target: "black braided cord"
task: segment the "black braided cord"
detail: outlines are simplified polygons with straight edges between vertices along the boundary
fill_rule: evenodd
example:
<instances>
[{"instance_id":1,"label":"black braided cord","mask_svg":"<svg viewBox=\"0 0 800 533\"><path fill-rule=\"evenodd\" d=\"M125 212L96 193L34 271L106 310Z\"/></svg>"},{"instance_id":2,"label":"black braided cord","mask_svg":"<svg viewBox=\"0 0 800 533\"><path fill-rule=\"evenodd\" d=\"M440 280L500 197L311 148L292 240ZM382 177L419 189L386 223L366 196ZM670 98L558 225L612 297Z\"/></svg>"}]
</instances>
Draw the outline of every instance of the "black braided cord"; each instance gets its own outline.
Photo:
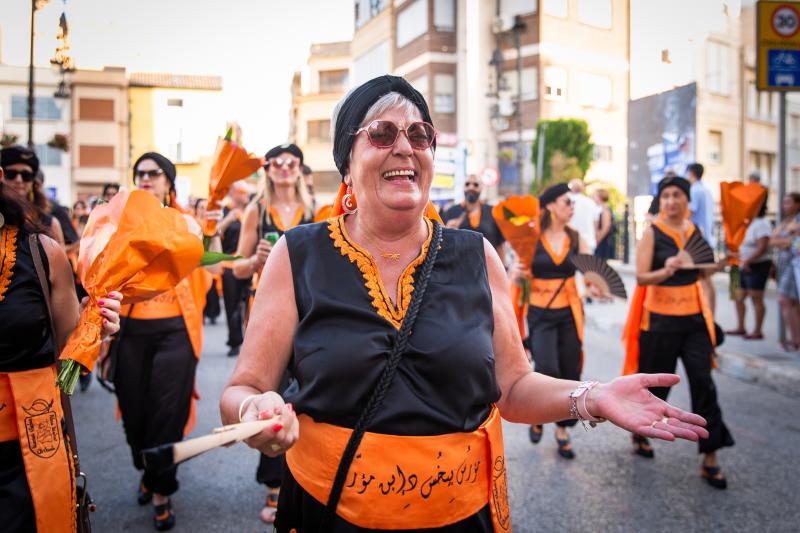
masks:
<instances>
[{"instance_id":1,"label":"black braided cord","mask_svg":"<svg viewBox=\"0 0 800 533\"><path fill-rule=\"evenodd\" d=\"M330 531L335 513L349 470L365 432L382 404L393 379L400 361L407 348L410 335L420 309L422 302L442 240L442 227L434 220L433 225L433 235L427 255L423 262L411 301L397 335L386 365L357 422L342 455L325 509L321 520L320 531L324 533Z\"/></svg>"}]
</instances>

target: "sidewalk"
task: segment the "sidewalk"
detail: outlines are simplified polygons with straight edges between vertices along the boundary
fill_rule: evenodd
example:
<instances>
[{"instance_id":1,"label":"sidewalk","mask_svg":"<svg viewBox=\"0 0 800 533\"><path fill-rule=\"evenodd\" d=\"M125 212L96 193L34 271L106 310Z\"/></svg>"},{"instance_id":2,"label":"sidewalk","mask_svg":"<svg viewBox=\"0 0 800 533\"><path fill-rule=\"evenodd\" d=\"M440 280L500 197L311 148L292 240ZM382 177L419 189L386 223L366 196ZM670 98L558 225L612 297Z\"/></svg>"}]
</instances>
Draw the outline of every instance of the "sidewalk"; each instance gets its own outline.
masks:
<instances>
[{"instance_id":1,"label":"sidewalk","mask_svg":"<svg viewBox=\"0 0 800 533\"><path fill-rule=\"evenodd\" d=\"M787 396L800 397L800 352L786 353L780 346L778 340L778 307L774 281L769 281L765 295L767 310L764 327L765 340L756 341L745 340L741 337L727 336L724 343L717 351L720 371L744 381L759 383ZM628 303L616 301L609 304L594 303L586 306L586 325L609 333L615 339L620 339L628 309ZM736 322L735 308L728 297L728 274L720 273L714 276L713 281L717 295L715 319L723 330L734 329ZM635 266L611 260L610 265L617 270L625 283L629 296L632 295L635 282ZM746 321L748 328L752 328L753 311L748 301Z\"/></svg>"}]
</instances>

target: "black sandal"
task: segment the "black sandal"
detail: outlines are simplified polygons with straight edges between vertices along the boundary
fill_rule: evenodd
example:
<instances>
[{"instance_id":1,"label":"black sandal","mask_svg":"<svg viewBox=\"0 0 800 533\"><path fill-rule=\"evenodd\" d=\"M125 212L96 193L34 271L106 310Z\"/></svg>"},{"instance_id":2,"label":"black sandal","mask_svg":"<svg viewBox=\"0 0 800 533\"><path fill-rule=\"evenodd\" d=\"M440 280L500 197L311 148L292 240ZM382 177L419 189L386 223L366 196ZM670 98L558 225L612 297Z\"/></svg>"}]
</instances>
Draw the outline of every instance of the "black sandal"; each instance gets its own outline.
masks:
<instances>
[{"instance_id":1,"label":"black sandal","mask_svg":"<svg viewBox=\"0 0 800 533\"><path fill-rule=\"evenodd\" d=\"M533 425L529 427L529 436L530 442L534 444L538 444L542 438L543 432L543 425Z\"/></svg>"},{"instance_id":2,"label":"black sandal","mask_svg":"<svg viewBox=\"0 0 800 533\"><path fill-rule=\"evenodd\" d=\"M717 489L724 490L727 488L727 481L724 475L723 475L719 466L708 466L703 464L701 468L701 476L705 479L708 484Z\"/></svg>"},{"instance_id":3,"label":"black sandal","mask_svg":"<svg viewBox=\"0 0 800 533\"><path fill-rule=\"evenodd\" d=\"M569 438L565 439L560 439L556 438L558 445L558 453L562 458L571 460L575 458L575 454L571 447Z\"/></svg>"},{"instance_id":4,"label":"black sandal","mask_svg":"<svg viewBox=\"0 0 800 533\"><path fill-rule=\"evenodd\" d=\"M274 524L276 518L278 505L279 494L280 488L269 488L266 499L265 505L260 514L260 517L263 522L269 524Z\"/></svg>"},{"instance_id":5,"label":"black sandal","mask_svg":"<svg viewBox=\"0 0 800 533\"><path fill-rule=\"evenodd\" d=\"M634 453L645 458L649 458L650 459L654 458L654 450L650 444L649 440L645 437L643 437L635 434L631 437L634 445Z\"/></svg>"},{"instance_id":6,"label":"black sandal","mask_svg":"<svg viewBox=\"0 0 800 533\"><path fill-rule=\"evenodd\" d=\"M152 498L152 492L147 489L141 481L137 491L137 501L140 506L143 506L151 502Z\"/></svg>"},{"instance_id":7,"label":"black sandal","mask_svg":"<svg viewBox=\"0 0 800 533\"><path fill-rule=\"evenodd\" d=\"M157 531L167 531L172 529L175 525L175 516L172 510L171 504L171 500L168 499L166 503L154 506L154 526Z\"/></svg>"}]
</instances>

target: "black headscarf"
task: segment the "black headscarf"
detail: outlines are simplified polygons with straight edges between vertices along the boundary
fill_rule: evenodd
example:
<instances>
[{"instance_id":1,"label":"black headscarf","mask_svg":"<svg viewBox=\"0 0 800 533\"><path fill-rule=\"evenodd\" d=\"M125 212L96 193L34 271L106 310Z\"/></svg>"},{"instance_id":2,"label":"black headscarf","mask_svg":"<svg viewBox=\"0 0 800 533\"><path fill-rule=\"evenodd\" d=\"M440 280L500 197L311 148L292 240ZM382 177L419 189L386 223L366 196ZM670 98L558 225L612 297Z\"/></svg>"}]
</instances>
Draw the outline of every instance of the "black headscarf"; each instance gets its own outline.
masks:
<instances>
[{"instance_id":1,"label":"black headscarf","mask_svg":"<svg viewBox=\"0 0 800 533\"><path fill-rule=\"evenodd\" d=\"M271 149L265 154L264 159L267 161L278 156L283 153L288 153L296 157L300 160L300 164L303 165L303 153L301 149L296 145L292 143L287 143L276 146Z\"/></svg>"},{"instance_id":2,"label":"black headscarf","mask_svg":"<svg viewBox=\"0 0 800 533\"><path fill-rule=\"evenodd\" d=\"M134 176L137 168L140 162L147 159L154 161L163 172L170 182L171 184L171 189L174 190L176 175L176 167L167 157L155 152L148 152L141 155L136 161L133 166Z\"/></svg>"},{"instance_id":3,"label":"black headscarf","mask_svg":"<svg viewBox=\"0 0 800 533\"><path fill-rule=\"evenodd\" d=\"M40 165L39 159L33 150L30 149L21 145L15 145L0 149L0 165L4 168L16 164L23 164L29 166L34 174L38 173Z\"/></svg>"},{"instance_id":4,"label":"black headscarf","mask_svg":"<svg viewBox=\"0 0 800 533\"><path fill-rule=\"evenodd\" d=\"M335 135L333 145L333 157L337 168L342 176L347 173L350 161L350 153L355 139L354 135L365 118L368 110L378 99L391 92L396 92L402 95L412 102L419 110L423 121L433 124L428 106L423 97L413 86L402 77L387 75L383 75L366 82L349 93L339 109L335 125ZM433 146L435 150L435 141Z\"/></svg>"},{"instance_id":5,"label":"black headscarf","mask_svg":"<svg viewBox=\"0 0 800 533\"><path fill-rule=\"evenodd\" d=\"M667 176L660 181L658 185L657 198L659 198L663 190L667 187L674 186L679 188L687 196L687 200L691 198L690 192L691 186L687 179L677 176Z\"/></svg>"},{"instance_id":6,"label":"black headscarf","mask_svg":"<svg viewBox=\"0 0 800 533\"><path fill-rule=\"evenodd\" d=\"M570 192L569 186L565 183L559 183L546 189L539 197L540 206L545 207L549 204L557 200L561 196Z\"/></svg>"}]
</instances>

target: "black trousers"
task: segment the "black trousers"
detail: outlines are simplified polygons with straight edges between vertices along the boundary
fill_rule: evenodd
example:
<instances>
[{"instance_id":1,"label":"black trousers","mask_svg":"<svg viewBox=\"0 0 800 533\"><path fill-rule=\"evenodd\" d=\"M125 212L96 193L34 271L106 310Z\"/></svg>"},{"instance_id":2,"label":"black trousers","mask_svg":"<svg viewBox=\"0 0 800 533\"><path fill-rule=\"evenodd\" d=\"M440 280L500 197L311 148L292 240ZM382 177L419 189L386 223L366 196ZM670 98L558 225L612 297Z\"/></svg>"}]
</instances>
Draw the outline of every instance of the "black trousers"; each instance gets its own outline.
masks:
<instances>
[{"instance_id":1,"label":"black trousers","mask_svg":"<svg viewBox=\"0 0 800 533\"><path fill-rule=\"evenodd\" d=\"M581 373L582 344L578 336L576 324L570 308L558 309L541 309L530 307L528 315L528 319L530 347L534 363L534 370L539 373L556 378L572 380L579 380ZM556 422L559 427L570 427L576 424L577 420L572 419Z\"/></svg>"},{"instance_id":2,"label":"black trousers","mask_svg":"<svg viewBox=\"0 0 800 533\"><path fill-rule=\"evenodd\" d=\"M681 359L688 378L693 412L707 419L708 439L701 439L698 443L699 453L711 453L723 447L734 445L734 441L722 418L722 414L718 402L716 389L711 373L712 368L711 361L712 345L707 331L703 326L686 331L673 331L665 332L641 331L640 336L640 348L639 373L675 373L678 358ZM671 388L666 387L651 388L653 394L665 401Z\"/></svg>"},{"instance_id":3,"label":"black trousers","mask_svg":"<svg viewBox=\"0 0 800 533\"><path fill-rule=\"evenodd\" d=\"M145 470L141 481L148 490L168 496L178 490L177 467L160 472L145 469L141 457L141 450L148 448L182 440L184 429L189 417L197 361L182 317L164 319L144 320L125 319L123 335L117 348L114 383L127 439L133 458L134 466L139 470Z\"/></svg>"},{"instance_id":4,"label":"black trousers","mask_svg":"<svg viewBox=\"0 0 800 533\"><path fill-rule=\"evenodd\" d=\"M0 443L0 516L2 520L2 531L10 533L36 533L36 526L34 506L27 479L19 441L15 440Z\"/></svg>"},{"instance_id":5,"label":"black trousers","mask_svg":"<svg viewBox=\"0 0 800 533\"><path fill-rule=\"evenodd\" d=\"M244 328L243 321L244 309L247 304L247 299L252 281L251 279L238 279L234 277L232 269L224 268L222 276L222 284L224 303L228 329L228 338L227 345L231 347L241 346L243 339Z\"/></svg>"},{"instance_id":6,"label":"black trousers","mask_svg":"<svg viewBox=\"0 0 800 533\"><path fill-rule=\"evenodd\" d=\"M214 278L210 288L207 293L203 313L205 317L214 320L219 316L221 311L220 302L216 278Z\"/></svg>"},{"instance_id":7,"label":"black trousers","mask_svg":"<svg viewBox=\"0 0 800 533\"><path fill-rule=\"evenodd\" d=\"M274 458L261 453L256 474L256 481L261 484L265 485L270 488L280 488L283 475L286 465L285 454Z\"/></svg>"}]
</instances>

